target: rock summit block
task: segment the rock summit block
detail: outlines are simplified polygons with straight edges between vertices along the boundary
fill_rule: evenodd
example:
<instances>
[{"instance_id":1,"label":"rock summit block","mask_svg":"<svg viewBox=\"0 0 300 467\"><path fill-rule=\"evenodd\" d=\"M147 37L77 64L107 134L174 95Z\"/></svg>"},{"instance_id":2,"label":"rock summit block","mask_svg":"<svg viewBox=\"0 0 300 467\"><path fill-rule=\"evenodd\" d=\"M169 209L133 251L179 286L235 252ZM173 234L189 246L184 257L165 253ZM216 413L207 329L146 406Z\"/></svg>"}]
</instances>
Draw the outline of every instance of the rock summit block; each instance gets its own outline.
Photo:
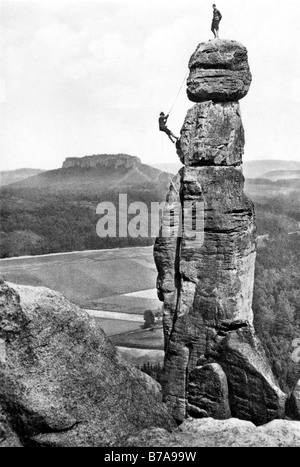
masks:
<instances>
[{"instance_id":1,"label":"rock summit block","mask_svg":"<svg viewBox=\"0 0 300 467\"><path fill-rule=\"evenodd\" d=\"M243 45L235 41L229 40L215 40L199 44L196 50L189 61L190 74L187 81L187 94L189 99L194 102L203 102L209 100L217 102L235 101L245 97L248 92L252 78L248 63L247 50Z\"/></svg>"}]
</instances>

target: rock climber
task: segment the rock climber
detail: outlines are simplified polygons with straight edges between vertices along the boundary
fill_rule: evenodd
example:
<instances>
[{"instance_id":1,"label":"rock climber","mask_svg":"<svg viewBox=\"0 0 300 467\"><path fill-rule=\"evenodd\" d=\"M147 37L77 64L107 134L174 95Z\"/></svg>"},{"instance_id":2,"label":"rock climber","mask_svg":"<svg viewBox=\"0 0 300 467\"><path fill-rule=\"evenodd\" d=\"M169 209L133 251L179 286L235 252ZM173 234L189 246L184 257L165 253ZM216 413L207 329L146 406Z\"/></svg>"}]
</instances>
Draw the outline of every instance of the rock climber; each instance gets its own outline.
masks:
<instances>
[{"instance_id":1,"label":"rock climber","mask_svg":"<svg viewBox=\"0 0 300 467\"><path fill-rule=\"evenodd\" d=\"M174 143L180 138L177 137L167 128L166 123L169 116L169 114L165 115L164 112L161 112L160 115L158 122L159 120L159 130L165 132L168 136L170 140ZM173 139L174 137L174 141Z\"/></svg>"},{"instance_id":2,"label":"rock climber","mask_svg":"<svg viewBox=\"0 0 300 467\"><path fill-rule=\"evenodd\" d=\"M222 18L222 16L220 12L216 7L216 4L213 4L213 17L212 21L211 30L213 33L215 38L219 38L219 24Z\"/></svg>"}]
</instances>

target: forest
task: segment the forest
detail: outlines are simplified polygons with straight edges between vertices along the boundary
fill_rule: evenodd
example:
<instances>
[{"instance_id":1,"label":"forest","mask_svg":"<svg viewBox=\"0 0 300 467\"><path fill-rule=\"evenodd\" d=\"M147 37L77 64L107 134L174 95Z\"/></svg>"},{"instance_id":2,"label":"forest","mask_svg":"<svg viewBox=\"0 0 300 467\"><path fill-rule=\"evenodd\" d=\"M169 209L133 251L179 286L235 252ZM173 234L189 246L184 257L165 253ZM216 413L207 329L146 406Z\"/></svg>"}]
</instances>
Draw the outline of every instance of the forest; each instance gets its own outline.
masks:
<instances>
[{"instance_id":1,"label":"forest","mask_svg":"<svg viewBox=\"0 0 300 467\"><path fill-rule=\"evenodd\" d=\"M164 202L170 178L162 172L141 164L143 178L133 173L128 178L128 173L120 171L105 171L65 169L61 169L45 173L22 182L6 186L0 188L1 203L0 208L0 258L19 256L43 254L91 249L98 249L153 245L155 238L108 237L100 239L96 232L96 226L100 216L96 214L97 205L103 201L108 201L118 206L120 192L128 195L128 205L135 201L142 201L150 208L151 202ZM276 193L276 184L272 182L272 194L266 193L265 185L256 185L254 180L248 187L250 197L254 200L258 235L281 235L298 229L300 220L299 192L294 189L284 195ZM135 216L128 216L128 221ZM254 185L255 191L250 191Z\"/></svg>"},{"instance_id":2,"label":"forest","mask_svg":"<svg viewBox=\"0 0 300 467\"><path fill-rule=\"evenodd\" d=\"M254 326L261 340L274 372L282 389L287 392L292 389L300 378L300 360L293 359L294 341L300 338L300 234L283 234L274 236L265 243L263 248L258 249L256 264L253 302Z\"/></svg>"}]
</instances>

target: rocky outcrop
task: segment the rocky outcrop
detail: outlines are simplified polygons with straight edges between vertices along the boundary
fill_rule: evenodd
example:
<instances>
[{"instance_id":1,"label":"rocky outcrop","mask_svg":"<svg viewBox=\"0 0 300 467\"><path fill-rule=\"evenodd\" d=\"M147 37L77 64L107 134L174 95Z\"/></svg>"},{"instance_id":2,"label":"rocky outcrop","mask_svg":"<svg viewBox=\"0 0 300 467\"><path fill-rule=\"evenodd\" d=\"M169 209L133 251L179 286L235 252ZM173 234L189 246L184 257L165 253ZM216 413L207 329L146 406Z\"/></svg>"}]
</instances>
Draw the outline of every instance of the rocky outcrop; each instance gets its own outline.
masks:
<instances>
[{"instance_id":1,"label":"rocky outcrop","mask_svg":"<svg viewBox=\"0 0 300 467\"><path fill-rule=\"evenodd\" d=\"M251 422L233 418L226 420L216 420L209 418L198 420L190 418L184 421L176 431L169 433L163 429L154 428L144 430L137 436L130 437L125 444L126 446L147 447L164 447L168 448L193 447L299 447L300 443L300 422L283 420L275 420L263 426L257 427Z\"/></svg>"},{"instance_id":2,"label":"rocky outcrop","mask_svg":"<svg viewBox=\"0 0 300 467\"><path fill-rule=\"evenodd\" d=\"M225 419L230 418L231 414L228 397L228 386L226 376L220 365L215 363L197 367L189 373L189 386L188 386L189 402L187 409L189 414L196 418L208 417L212 417L216 419Z\"/></svg>"},{"instance_id":3,"label":"rocky outcrop","mask_svg":"<svg viewBox=\"0 0 300 467\"><path fill-rule=\"evenodd\" d=\"M293 419L294 420L300 420L300 380L299 380L296 385L287 402L287 415Z\"/></svg>"},{"instance_id":4,"label":"rocky outcrop","mask_svg":"<svg viewBox=\"0 0 300 467\"><path fill-rule=\"evenodd\" d=\"M155 381L126 362L120 355L93 319L58 293L42 287L38 288L9 284L1 280L0 291L0 445L51 446L107 446L115 443L142 428L158 426L170 429L176 425L161 401L160 387Z\"/></svg>"},{"instance_id":5,"label":"rocky outcrop","mask_svg":"<svg viewBox=\"0 0 300 467\"><path fill-rule=\"evenodd\" d=\"M189 64L190 73L187 82L187 93L190 100L194 102L202 102L211 100L216 101L236 101L244 97L248 92L252 78L249 67L247 53L247 49L237 41L217 40L199 44L196 50L190 59Z\"/></svg>"},{"instance_id":6,"label":"rocky outcrop","mask_svg":"<svg viewBox=\"0 0 300 467\"><path fill-rule=\"evenodd\" d=\"M0 406L0 447L22 447L22 444L18 436L13 428L10 423L4 411L1 407L1 404Z\"/></svg>"},{"instance_id":7,"label":"rocky outcrop","mask_svg":"<svg viewBox=\"0 0 300 467\"><path fill-rule=\"evenodd\" d=\"M189 64L191 72L187 83L189 99L199 102L188 111L177 146L177 152L184 166L176 176L168 194L163 227L171 220L171 233L168 237L161 231L154 248L154 256L158 271L158 296L164 303L165 358L163 388L165 400L177 420L182 421L188 414L199 417L206 414L225 418L231 415L260 424L283 417L286 397L279 389L273 376L262 348L254 334L252 304L256 247L256 233L254 205L244 192L244 179L242 171L242 156L244 149L244 133L238 99L247 93L251 80L246 49L236 42L215 40L199 45ZM209 364L218 364L226 376L222 378L222 390L218 391L217 406L212 407L210 397L205 400L204 393L211 396L216 389L215 373L201 370L196 379L197 368ZM223 409L219 411L215 408L223 404ZM228 398L225 388L228 384ZM176 235L181 226L180 236ZM229 400L230 410L226 408Z\"/></svg>"},{"instance_id":8,"label":"rocky outcrop","mask_svg":"<svg viewBox=\"0 0 300 467\"><path fill-rule=\"evenodd\" d=\"M236 166L241 164L244 151L244 131L241 118L239 102L216 103L209 101L194 106L188 112L181 130L181 137L177 144L177 152L182 163L186 166L208 165L225 166Z\"/></svg>"},{"instance_id":9,"label":"rocky outcrop","mask_svg":"<svg viewBox=\"0 0 300 467\"><path fill-rule=\"evenodd\" d=\"M212 335L207 350L207 356L220 363L223 369L226 374L229 388L229 400L232 416L252 421L258 425L262 424L267 420L284 417L284 412L286 397L278 387L270 367L268 363L262 346L255 334L253 327L244 322L239 323L233 322L234 323L221 327L214 337Z\"/></svg>"},{"instance_id":10,"label":"rocky outcrop","mask_svg":"<svg viewBox=\"0 0 300 467\"><path fill-rule=\"evenodd\" d=\"M128 169L133 168L141 164L141 160L137 157L124 154L98 154L100 155L95 155L80 157L67 157L63 163L62 169L63 168L77 167L84 168L109 168L118 169L121 167Z\"/></svg>"}]
</instances>

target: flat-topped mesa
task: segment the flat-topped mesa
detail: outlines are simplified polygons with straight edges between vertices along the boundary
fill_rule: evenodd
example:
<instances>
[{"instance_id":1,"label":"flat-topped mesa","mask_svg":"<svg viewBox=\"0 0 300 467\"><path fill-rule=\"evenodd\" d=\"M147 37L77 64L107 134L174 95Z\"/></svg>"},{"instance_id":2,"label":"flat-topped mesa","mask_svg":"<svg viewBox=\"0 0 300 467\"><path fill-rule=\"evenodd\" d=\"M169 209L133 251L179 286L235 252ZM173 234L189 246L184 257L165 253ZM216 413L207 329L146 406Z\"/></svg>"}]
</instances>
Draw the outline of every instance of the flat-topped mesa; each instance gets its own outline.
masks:
<instances>
[{"instance_id":1,"label":"flat-topped mesa","mask_svg":"<svg viewBox=\"0 0 300 467\"><path fill-rule=\"evenodd\" d=\"M204 43L200 43L189 61L190 74L187 83L187 94L190 100L198 103L188 111L181 132L181 136L176 146L178 155L182 163L187 166L205 166L209 165L224 166L237 166L241 164L244 151L244 132L238 100L247 95L251 82L251 75L247 57L247 49L236 41L216 40Z\"/></svg>"},{"instance_id":2,"label":"flat-topped mesa","mask_svg":"<svg viewBox=\"0 0 300 467\"><path fill-rule=\"evenodd\" d=\"M99 154L97 155L93 155L81 157L67 157L64 162L62 168L78 167L86 169L93 168L108 168L115 169L123 165L126 168L132 168L137 166L141 164L141 160L138 157L125 154Z\"/></svg>"},{"instance_id":3,"label":"flat-topped mesa","mask_svg":"<svg viewBox=\"0 0 300 467\"><path fill-rule=\"evenodd\" d=\"M190 59L189 64L190 74L187 81L187 95L190 100L197 103L212 100L215 102L221 102L236 101L244 97L248 92L252 78L248 63L247 50L243 45L235 41L229 40L215 40L199 44L196 50Z\"/></svg>"}]
</instances>

